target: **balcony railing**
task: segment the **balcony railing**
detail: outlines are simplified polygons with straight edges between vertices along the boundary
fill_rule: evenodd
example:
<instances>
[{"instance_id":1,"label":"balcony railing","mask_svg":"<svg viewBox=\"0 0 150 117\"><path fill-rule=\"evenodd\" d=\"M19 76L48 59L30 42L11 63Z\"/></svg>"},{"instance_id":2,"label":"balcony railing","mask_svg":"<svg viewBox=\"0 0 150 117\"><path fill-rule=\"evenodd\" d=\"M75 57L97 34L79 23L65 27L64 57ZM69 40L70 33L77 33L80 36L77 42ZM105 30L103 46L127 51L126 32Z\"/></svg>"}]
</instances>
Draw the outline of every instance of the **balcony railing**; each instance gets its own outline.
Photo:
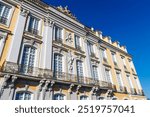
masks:
<instances>
[{"instance_id":1,"label":"balcony railing","mask_svg":"<svg viewBox=\"0 0 150 117\"><path fill-rule=\"evenodd\" d=\"M1 23L6 25L8 20L7 18L3 17L0 16L0 23Z\"/></svg>"},{"instance_id":2,"label":"balcony railing","mask_svg":"<svg viewBox=\"0 0 150 117\"><path fill-rule=\"evenodd\" d=\"M39 33L38 29L29 28L28 31L29 32L35 35L38 35Z\"/></svg>"},{"instance_id":3,"label":"balcony railing","mask_svg":"<svg viewBox=\"0 0 150 117\"><path fill-rule=\"evenodd\" d=\"M51 70L38 68L30 66L24 65L19 65L14 63L6 62L4 66L1 68L1 72L13 74L23 75L37 78L44 78L56 80L62 82L76 83L79 84L93 86L97 86L101 88L107 89L111 89L116 91L115 85L114 85L111 83L104 81L100 81L100 80L88 77L78 76L74 74L70 74L62 72L54 71Z\"/></svg>"}]
</instances>

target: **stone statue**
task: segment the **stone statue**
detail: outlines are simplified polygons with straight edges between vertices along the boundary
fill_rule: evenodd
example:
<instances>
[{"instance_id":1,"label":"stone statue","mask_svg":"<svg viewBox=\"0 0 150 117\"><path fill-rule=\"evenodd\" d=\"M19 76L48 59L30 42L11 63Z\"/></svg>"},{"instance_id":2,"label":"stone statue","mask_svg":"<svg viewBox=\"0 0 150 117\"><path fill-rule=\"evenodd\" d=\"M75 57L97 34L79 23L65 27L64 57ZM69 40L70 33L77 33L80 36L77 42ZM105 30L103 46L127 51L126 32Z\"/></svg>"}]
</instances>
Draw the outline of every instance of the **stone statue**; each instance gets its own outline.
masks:
<instances>
[{"instance_id":1,"label":"stone statue","mask_svg":"<svg viewBox=\"0 0 150 117\"><path fill-rule=\"evenodd\" d=\"M68 54L68 67L69 73L72 73L73 69L73 66L74 58L71 53L71 50Z\"/></svg>"}]
</instances>

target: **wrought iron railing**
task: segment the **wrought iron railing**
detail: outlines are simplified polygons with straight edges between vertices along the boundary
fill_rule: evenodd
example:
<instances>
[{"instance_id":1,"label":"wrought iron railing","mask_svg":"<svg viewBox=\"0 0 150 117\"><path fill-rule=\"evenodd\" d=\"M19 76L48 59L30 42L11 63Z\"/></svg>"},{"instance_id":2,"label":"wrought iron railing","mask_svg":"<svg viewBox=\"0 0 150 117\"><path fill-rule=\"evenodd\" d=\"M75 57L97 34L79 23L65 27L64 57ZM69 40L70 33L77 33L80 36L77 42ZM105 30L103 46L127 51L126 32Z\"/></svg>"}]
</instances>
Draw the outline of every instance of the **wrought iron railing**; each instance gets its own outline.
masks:
<instances>
[{"instance_id":1,"label":"wrought iron railing","mask_svg":"<svg viewBox=\"0 0 150 117\"><path fill-rule=\"evenodd\" d=\"M8 20L7 18L3 17L0 16L0 23L1 23L6 25Z\"/></svg>"},{"instance_id":2,"label":"wrought iron railing","mask_svg":"<svg viewBox=\"0 0 150 117\"><path fill-rule=\"evenodd\" d=\"M24 65L19 65L14 63L8 62L6 62L2 68L1 71L2 72L16 74L20 75L24 75L32 77L41 78L53 79L54 80L68 82L81 84L86 85L93 86L97 86L101 88L111 89L113 90L117 89L114 87L116 86L111 83L105 81L101 81L97 79L91 78L90 77L78 76L74 74L71 74L62 72L54 71L47 69L43 69L35 67Z\"/></svg>"}]
</instances>

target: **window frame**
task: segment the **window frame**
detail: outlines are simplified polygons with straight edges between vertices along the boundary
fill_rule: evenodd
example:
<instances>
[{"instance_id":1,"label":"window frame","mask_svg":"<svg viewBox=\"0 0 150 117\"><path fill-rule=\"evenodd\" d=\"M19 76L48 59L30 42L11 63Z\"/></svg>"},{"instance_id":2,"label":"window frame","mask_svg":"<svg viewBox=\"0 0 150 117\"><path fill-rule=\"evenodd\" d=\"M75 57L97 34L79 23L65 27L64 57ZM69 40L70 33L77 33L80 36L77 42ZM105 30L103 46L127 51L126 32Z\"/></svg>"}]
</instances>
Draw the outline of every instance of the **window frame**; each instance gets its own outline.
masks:
<instances>
[{"instance_id":1,"label":"window frame","mask_svg":"<svg viewBox=\"0 0 150 117\"><path fill-rule=\"evenodd\" d=\"M86 95L82 95L80 96L80 100L89 100L89 97ZM84 97L84 99L81 99L82 98Z\"/></svg>"},{"instance_id":2,"label":"window frame","mask_svg":"<svg viewBox=\"0 0 150 117\"><path fill-rule=\"evenodd\" d=\"M55 95L54 93L53 100L66 100L66 96L64 94L60 93L56 93ZM59 97L59 99L54 98L57 96L64 96L63 97L63 99L61 99L62 97L61 98Z\"/></svg>"},{"instance_id":3,"label":"window frame","mask_svg":"<svg viewBox=\"0 0 150 117\"><path fill-rule=\"evenodd\" d=\"M9 7L10 9L9 8L9 13L7 19L7 23L6 24L0 23L0 25L5 25L3 26L9 27L10 25L10 24L14 10L15 9L13 5L9 4L4 1L0 1L0 3L4 5L5 6Z\"/></svg>"},{"instance_id":4,"label":"window frame","mask_svg":"<svg viewBox=\"0 0 150 117\"><path fill-rule=\"evenodd\" d=\"M18 100L25 100L26 94L30 94L30 99L27 100L33 100L33 93L29 91L18 91L17 93L16 91L15 98L13 99ZM20 94L23 93L23 99L16 99L18 94Z\"/></svg>"}]
</instances>

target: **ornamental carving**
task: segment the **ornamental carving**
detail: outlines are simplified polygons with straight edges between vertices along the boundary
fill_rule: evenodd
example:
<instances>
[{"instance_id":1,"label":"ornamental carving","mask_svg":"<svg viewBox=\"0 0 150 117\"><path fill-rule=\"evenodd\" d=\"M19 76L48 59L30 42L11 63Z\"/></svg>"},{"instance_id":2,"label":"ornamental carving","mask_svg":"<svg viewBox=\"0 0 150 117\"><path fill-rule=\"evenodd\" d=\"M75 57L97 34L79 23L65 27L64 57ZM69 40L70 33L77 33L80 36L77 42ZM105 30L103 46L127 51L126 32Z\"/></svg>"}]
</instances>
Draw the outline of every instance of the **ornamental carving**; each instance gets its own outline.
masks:
<instances>
[{"instance_id":1,"label":"ornamental carving","mask_svg":"<svg viewBox=\"0 0 150 117\"><path fill-rule=\"evenodd\" d=\"M71 51L68 53L68 63L67 61L68 65L68 70L71 75L73 71L73 67L74 59L75 59L72 54Z\"/></svg>"},{"instance_id":2,"label":"ornamental carving","mask_svg":"<svg viewBox=\"0 0 150 117\"><path fill-rule=\"evenodd\" d=\"M58 6L57 9L62 12L74 19L77 20L77 19L71 12L68 8L68 6L67 6L63 8L62 6Z\"/></svg>"},{"instance_id":3,"label":"ornamental carving","mask_svg":"<svg viewBox=\"0 0 150 117\"><path fill-rule=\"evenodd\" d=\"M21 8L21 10L20 14L25 17L29 14L29 11L24 9L25 8Z\"/></svg>"},{"instance_id":4,"label":"ornamental carving","mask_svg":"<svg viewBox=\"0 0 150 117\"><path fill-rule=\"evenodd\" d=\"M45 26L48 26L53 27L54 25L54 21L52 21L52 20L48 18L44 18L44 22Z\"/></svg>"},{"instance_id":5,"label":"ornamental carving","mask_svg":"<svg viewBox=\"0 0 150 117\"><path fill-rule=\"evenodd\" d=\"M70 32L66 32L66 42L72 43L73 41L72 34Z\"/></svg>"}]
</instances>

